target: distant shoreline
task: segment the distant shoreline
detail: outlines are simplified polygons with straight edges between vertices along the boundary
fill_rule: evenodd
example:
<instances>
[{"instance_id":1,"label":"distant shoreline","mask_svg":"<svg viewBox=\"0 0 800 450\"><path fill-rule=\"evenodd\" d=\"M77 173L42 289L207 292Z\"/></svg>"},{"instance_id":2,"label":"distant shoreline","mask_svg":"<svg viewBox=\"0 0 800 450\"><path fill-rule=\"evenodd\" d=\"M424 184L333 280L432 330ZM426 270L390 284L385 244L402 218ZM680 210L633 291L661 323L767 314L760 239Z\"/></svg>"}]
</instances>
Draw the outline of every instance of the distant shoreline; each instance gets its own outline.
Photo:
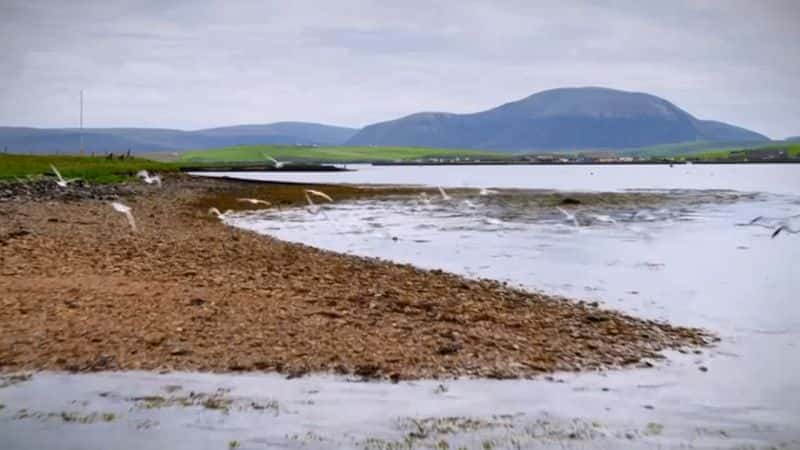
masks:
<instances>
[{"instance_id":1,"label":"distant shoreline","mask_svg":"<svg viewBox=\"0 0 800 450\"><path fill-rule=\"evenodd\" d=\"M349 170L337 167L329 163L320 163L319 165L307 164L294 164L284 168L278 169L273 166L259 165L234 165L237 163L221 163L211 166L204 166L194 167L190 165L185 166L178 169L182 172L250 172L254 171L265 172L341 172Z\"/></svg>"},{"instance_id":2,"label":"distant shoreline","mask_svg":"<svg viewBox=\"0 0 800 450\"><path fill-rule=\"evenodd\" d=\"M452 166L467 165L471 166L476 165L509 165L532 166L586 166L609 165L670 165L674 166L689 165L725 165L738 164L742 165L755 164L800 164L800 160L772 160L770 161L691 161L691 163L683 162L655 161L599 162L547 162L497 161L485 162L477 161L455 162L374 162L371 165L380 166Z\"/></svg>"}]
</instances>

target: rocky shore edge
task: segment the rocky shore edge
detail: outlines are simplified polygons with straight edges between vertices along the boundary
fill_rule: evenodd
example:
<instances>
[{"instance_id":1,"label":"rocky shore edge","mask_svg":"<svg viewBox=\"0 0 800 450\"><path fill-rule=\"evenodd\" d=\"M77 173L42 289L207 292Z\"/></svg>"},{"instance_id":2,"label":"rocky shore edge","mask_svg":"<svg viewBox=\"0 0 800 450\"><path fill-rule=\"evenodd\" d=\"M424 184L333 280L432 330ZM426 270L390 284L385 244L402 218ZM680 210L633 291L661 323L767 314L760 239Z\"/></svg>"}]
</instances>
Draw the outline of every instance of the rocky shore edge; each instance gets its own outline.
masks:
<instances>
[{"instance_id":1,"label":"rocky shore edge","mask_svg":"<svg viewBox=\"0 0 800 450\"><path fill-rule=\"evenodd\" d=\"M45 180L28 183L3 183L0 190L0 371L41 370L95 371L128 370L274 371L295 376L317 371L396 380L447 377L521 378L559 371L599 370L627 366L649 366L667 350L697 351L716 339L706 331L635 318L588 303L517 290L495 281L469 279L444 272L324 251L228 227L206 213L209 206L257 209L234 201L240 196L270 200L275 208L303 201L302 186L262 184L174 175L167 177L163 188L133 183L109 186L81 184L63 190ZM324 187L336 200L369 195L399 194L390 188ZM133 234L123 216L108 205L113 198L130 205L140 230Z\"/></svg>"}]
</instances>

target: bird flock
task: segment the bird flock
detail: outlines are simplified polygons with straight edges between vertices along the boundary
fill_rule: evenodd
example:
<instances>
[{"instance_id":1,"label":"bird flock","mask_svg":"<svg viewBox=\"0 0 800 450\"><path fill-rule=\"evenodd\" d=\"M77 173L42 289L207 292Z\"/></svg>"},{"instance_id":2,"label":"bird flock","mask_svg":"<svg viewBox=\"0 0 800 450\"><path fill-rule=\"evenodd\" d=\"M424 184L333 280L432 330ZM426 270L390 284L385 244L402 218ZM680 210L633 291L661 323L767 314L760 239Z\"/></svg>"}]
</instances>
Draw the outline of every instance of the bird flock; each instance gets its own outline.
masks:
<instances>
[{"instance_id":1,"label":"bird flock","mask_svg":"<svg viewBox=\"0 0 800 450\"><path fill-rule=\"evenodd\" d=\"M111 201L110 205L114 211L124 215L133 233L138 232L137 224L132 212L132 208L118 201ZM162 187L162 178L158 175L151 175L147 170L142 170L136 173L136 177L142 180L145 184L152 185L157 185L159 188ZM50 164L50 168L56 178L55 183L57 186L63 189L67 188L73 182L80 180L80 178L65 179L57 168L52 164Z\"/></svg>"},{"instance_id":2,"label":"bird flock","mask_svg":"<svg viewBox=\"0 0 800 450\"><path fill-rule=\"evenodd\" d=\"M775 217L759 216L746 223L739 223L738 226L757 226L772 230L771 238L775 238L781 234L800 234L800 214L786 217ZM332 197L323 191L312 189L304 189L303 193L307 203L307 209L310 213L315 214L321 211L320 206L315 203L313 198L318 198L331 203L335 201ZM118 201L114 201L109 203L114 211L124 215L132 231L137 233L138 229L132 212L132 208ZM151 174L145 170L137 172L136 177L146 184L162 187L162 178L156 174ZM578 211L570 212L557 205L556 209L563 215L565 220L579 229L582 225L578 217ZM65 179L60 172L54 165L50 164L51 170L56 177L55 184L61 188L65 188L81 178ZM610 224L617 224L617 220L608 215L588 213L588 217L594 222ZM255 205L272 206L271 201L255 198L238 198L237 202ZM645 211L636 211L631 216L631 220L655 220L654 216ZM227 210L223 213L217 208L213 207L208 210L208 214L222 219L231 214L233 210ZM425 191L417 195L417 202L428 206L432 203L432 199ZM441 185L436 187L443 202L451 202L453 199ZM500 192L486 188L480 188L478 192L479 196L486 196L498 194ZM280 169L287 163L278 161L268 155L262 155L273 163L274 167ZM461 203L468 208L475 209L477 205L466 199ZM502 223L497 219L489 218L485 223L496 224Z\"/></svg>"},{"instance_id":3,"label":"bird flock","mask_svg":"<svg viewBox=\"0 0 800 450\"><path fill-rule=\"evenodd\" d=\"M616 225L618 221L610 215L579 211L571 212L557 205L556 210L561 213L566 221L577 229L592 223L596 223ZM800 233L800 226L793 219L799 219L800 215L787 218L778 218L768 219L762 216L756 218L744 225L762 226L773 229L772 239L782 233L788 233L793 234ZM310 213L315 214L321 211L319 207L312 198L317 197L333 203L333 198L324 192L312 189L305 189L304 194L307 204L307 209ZM657 220L657 216L646 210L638 210L631 213L629 221L643 221L647 222ZM420 192L416 198L418 204L431 205L434 199L425 192ZM452 203L454 198L441 186L437 186L440 201ZM499 191L479 187L478 195L483 196L499 194ZM242 198L238 201L256 204L263 204L269 206L269 202L263 200L247 198ZM468 199L463 199L460 204L469 209L475 209L479 206ZM501 225L504 221L494 218L484 218L484 223L492 225ZM221 218L232 211L221 214L216 208L212 208L211 214Z\"/></svg>"}]
</instances>

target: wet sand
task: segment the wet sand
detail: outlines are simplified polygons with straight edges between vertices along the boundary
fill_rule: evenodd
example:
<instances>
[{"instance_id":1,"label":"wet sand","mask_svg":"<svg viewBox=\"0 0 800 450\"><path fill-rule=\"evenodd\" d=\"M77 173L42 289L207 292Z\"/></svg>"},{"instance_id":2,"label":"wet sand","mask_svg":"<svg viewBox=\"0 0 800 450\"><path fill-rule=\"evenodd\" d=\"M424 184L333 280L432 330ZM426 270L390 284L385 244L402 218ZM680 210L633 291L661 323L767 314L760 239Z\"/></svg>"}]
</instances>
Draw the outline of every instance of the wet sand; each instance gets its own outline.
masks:
<instances>
[{"instance_id":1,"label":"wet sand","mask_svg":"<svg viewBox=\"0 0 800 450\"><path fill-rule=\"evenodd\" d=\"M33 189L0 198L0 371L55 370L84 371L127 370L275 371L296 377L312 371L396 379L462 376L516 378L557 371L576 371L649 364L664 350L705 346L713 338L702 331L638 319L589 304L524 292L487 280L471 280L443 272L323 251L234 229L207 215L208 207L246 209L237 197L265 198L280 208L303 202L302 187L177 177L167 179L163 189L138 185L123 186L101 196L42 194ZM391 188L338 187L321 187L336 199L401 193ZM111 209L106 200L118 194L132 208L141 231L132 234L123 216Z\"/></svg>"}]
</instances>

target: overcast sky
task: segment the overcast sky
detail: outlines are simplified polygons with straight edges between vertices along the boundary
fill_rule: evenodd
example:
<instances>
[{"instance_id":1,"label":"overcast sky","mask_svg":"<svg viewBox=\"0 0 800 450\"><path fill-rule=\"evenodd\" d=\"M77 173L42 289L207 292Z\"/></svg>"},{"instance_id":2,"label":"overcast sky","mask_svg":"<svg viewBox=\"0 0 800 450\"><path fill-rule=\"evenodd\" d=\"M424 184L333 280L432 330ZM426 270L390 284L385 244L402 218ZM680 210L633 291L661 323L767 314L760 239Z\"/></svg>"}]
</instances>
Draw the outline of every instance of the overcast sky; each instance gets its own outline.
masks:
<instances>
[{"instance_id":1,"label":"overcast sky","mask_svg":"<svg viewBox=\"0 0 800 450\"><path fill-rule=\"evenodd\" d=\"M193 129L213 126L293 120L312 121L356 127L421 111L475 112L549 88L569 86L601 86L652 93L669 100L698 117L725 121L779 138L800 133L800 1L740 0L698 1L468 1L203 1L31 1L1 0L0 11L0 125L52 127L77 126L79 90L85 89L85 126L133 126Z\"/></svg>"}]
</instances>

